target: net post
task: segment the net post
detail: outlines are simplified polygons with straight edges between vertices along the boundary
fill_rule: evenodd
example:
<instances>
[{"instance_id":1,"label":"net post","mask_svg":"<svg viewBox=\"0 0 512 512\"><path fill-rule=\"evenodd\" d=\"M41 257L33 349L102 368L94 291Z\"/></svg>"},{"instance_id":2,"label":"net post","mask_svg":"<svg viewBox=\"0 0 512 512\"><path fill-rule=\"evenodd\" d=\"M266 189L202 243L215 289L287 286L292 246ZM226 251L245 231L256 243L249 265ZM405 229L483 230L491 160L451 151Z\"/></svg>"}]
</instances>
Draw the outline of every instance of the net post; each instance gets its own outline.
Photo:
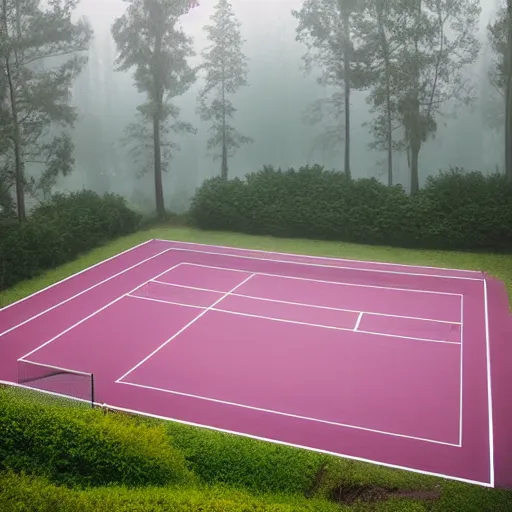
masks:
<instances>
[{"instance_id":1,"label":"net post","mask_svg":"<svg viewBox=\"0 0 512 512\"><path fill-rule=\"evenodd\" d=\"M95 395L94 397L95 392L94 379L94 374L91 373L91 407L94 408L95 400Z\"/></svg>"}]
</instances>

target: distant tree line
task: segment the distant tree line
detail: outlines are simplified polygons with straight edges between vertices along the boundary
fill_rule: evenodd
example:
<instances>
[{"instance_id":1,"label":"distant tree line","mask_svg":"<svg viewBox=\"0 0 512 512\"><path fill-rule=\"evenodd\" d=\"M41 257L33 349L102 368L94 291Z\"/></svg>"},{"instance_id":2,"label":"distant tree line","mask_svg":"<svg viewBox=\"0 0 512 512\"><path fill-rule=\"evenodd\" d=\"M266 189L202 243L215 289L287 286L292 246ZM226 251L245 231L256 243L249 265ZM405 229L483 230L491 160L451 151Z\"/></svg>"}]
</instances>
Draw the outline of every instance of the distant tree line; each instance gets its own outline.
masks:
<instances>
[{"instance_id":1,"label":"distant tree line","mask_svg":"<svg viewBox=\"0 0 512 512\"><path fill-rule=\"evenodd\" d=\"M343 143L343 172L351 177L351 92L366 91L372 117L370 128L373 138L371 146L387 154L387 184L393 186L394 153L405 152L409 164L411 193L418 192L421 148L436 133L441 117L449 114L448 110L470 105L476 97L468 66L477 59L480 49L477 33L481 10L478 0L304 0L301 8L290 13L297 23L296 38L306 46L304 61L306 72L319 71L318 84L334 91L324 104L313 105L313 120L320 121L326 108L341 121L334 134L337 141ZM134 87L146 98L137 108L136 120L126 127L124 142L143 172L151 171L154 177L156 211L159 216L165 215L162 173L170 170L173 153L179 149L175 134L196 132L196 128L182 119L176 101L200 78L204 81L197 100L199 117L209 126L207 149L218 162L221 179L228 179L229 160L241 146L254 140L236 129L233 93L247 85L247 63L239 24L229 0L217 0L210 24L204 27L210 45L201 53L202 63L192 67L193 39L182 30L179 19L200 4L197 0L126 0L126 12L113 23L112 32L117 48L116 70L133 72ZM14 214L21 222L26 218L25 196L47 197L59 176L71 173L74 163L71 133L77 114L70 104L71 85L84 66L92 31L86 21L72 18L79 0L0 0L0 206L2 214ZM512 0L503 0L504 4L488 28L488 38L496 59L488 79L503 97L506 174L512 178Z\"/></svg>"}]
</instances>

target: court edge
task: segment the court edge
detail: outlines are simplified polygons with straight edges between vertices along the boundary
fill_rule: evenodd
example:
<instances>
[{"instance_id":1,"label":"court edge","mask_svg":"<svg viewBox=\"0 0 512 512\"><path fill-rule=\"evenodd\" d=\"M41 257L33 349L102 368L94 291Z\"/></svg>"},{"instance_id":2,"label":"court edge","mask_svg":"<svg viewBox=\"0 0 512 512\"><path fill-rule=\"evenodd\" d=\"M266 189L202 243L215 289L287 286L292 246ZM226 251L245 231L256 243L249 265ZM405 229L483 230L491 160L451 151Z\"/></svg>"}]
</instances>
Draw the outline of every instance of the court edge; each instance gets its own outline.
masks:
<instances>
[{"instance_id":1,"label":"court edge","mask_svg":"<svg viewBox=\"0 0 512 512\"><path fill-rule=\"evenodd\" d=\"M194 427L203 428L210 430L271 443L305 450L332 456L368 463L375 465L436 477L490 488L494 487L494 482L485 482L446 475L441 473L431 472L383 462L347 455L337 453L296 444L279 441L272 439L238 432L229 430L167 417L133 410L125 408L102 403L95 402L94 405L98 407L107 407L108 409L140 416L144 416L165 421L169 421ZM26 389L33 392L38 392L71 400L90 404L90 401L53 392L41 390L7 381L0 380L0 385Z\"/></svg>"}]
</instances>

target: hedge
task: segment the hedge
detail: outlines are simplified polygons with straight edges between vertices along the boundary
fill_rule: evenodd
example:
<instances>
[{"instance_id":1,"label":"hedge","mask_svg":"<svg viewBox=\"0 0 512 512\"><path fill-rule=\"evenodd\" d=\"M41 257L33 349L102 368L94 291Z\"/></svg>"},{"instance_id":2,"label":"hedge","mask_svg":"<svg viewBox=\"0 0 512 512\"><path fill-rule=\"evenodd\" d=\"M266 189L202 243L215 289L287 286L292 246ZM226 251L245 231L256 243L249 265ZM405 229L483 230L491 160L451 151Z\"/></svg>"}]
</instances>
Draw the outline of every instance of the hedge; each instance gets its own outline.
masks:
<instances>
[{"instance_id":1,"label":"hedge","mask_svg":"<svg viewBox=\"0 0 512 512\"><path fill-rule=\"evenodd\" d=\"M136 511L155 512L328 512L340 511L339 506L322 500L307 500L303 498L277 495L255 496L243 491L220 487L176 487L128 489L124 487L97 488L85 490L73 490L50 483L47 479L31 477L23 474L17 475L11 472L0 472L0 511L5 512L68 512L132 512Z\"/></svg>"},{"instance_id":2,"label":"hedge","mask_svg":"<svg viewBox=\"0 0 512 512\"><path fill-rule=\"evenodd\" d=\"M0 220L0 289L4 289L22 280L34 277L43 271L55 267L73 259L81 253L96 247L114 238L132 233L139 227L140 216L128 208L123 197L111 194L99 195L91 191L82 191L74 193L55 195L47 202L40 205L33 210L25 223L20 225L16 220L10 219Z\"/></svg>"},{"instance_id":3,"label":"hedge","mask_svg":"<svg viewBox=\"0 0 512 512\"><path fill-rule=\"evenodd\" d=\"M324 455L295 448L209 430L196 428L176 423L169 423L167 428L173 445L180 449L191 464L191 468L205 484L223 484L248 489L255 492L271 492L308 495L315 484L315 478L328 458Z\"/></svg>"},{"instance_id":4,"label":"hedge","mask_svg":"<svg viewBox=\"0 0 512 512\"><path fill-rule=\"evenodd\" d=\"M425 186L418 194L408 195L401 186L388 187L374 179L349 179L342 173L324 170L320 165L285 171L266 166L262 171L248 175L245 179L223 180L217 177L207 181L199 188L191 203L190 215L195 224L202 229L238 231L253 234L319 239L378 245L391 245L412 248L441 249L479 249L512 250L512 183L503 175L484 175L479 172L467 172L457 168L429 177Z\"/></svg>"},{"instance_id":5,"label":"hedge","mask_svg":"<svg viewBox=\"0 0 512 512\"><path fill-rule=\"evenodd\" d=\"M189 471L184 455L170 444L163 425L151 427L143 425L121 416L105 416L99 411L94 411L39 404L31 401L14 398L0 389L0 433L0 468L47 477L52 481L72 486L119 484L130 486L143 485L165 485L173 483L189 483L194 481L194 475Z\"/></svg>"}]
</instances>

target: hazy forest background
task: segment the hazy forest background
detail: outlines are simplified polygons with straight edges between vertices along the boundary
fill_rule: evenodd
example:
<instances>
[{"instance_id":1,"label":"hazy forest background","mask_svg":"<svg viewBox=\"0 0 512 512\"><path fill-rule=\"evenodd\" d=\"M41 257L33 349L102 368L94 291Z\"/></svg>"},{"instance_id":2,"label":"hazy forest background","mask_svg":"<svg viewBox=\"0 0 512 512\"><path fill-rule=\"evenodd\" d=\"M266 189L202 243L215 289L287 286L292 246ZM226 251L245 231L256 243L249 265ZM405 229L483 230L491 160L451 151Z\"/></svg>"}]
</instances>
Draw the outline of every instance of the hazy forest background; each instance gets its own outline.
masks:
<instances>
[{"instance_id":1,"label":"hazy forest background","mask_svg":"<svg viewBox=\"0 0 512 512\"><path fill-rule=\"evenodd\" d=\"M343 104L335 108L329 100L337 89L317 83L323 69L315 60L309 73L304 72L305 43L297 39L298 18L291 11L300 11L306 0L235 0L230 3L240 26L243 53L247 58L247 86L241 87L231 98L237 110L234 125L239 132L252 140L241 145L229 162L229 177L242 177L267 165L286 168L318 163L329 169L344 170L344 129ZM147 155L124 144L126 129L136 118L138 105L144 102L144 95L134 87L133 70L117 71L114 62L118 51L112 33L113 23L126 11L127 3L122 0L81 0L73 15L74 21L85 15L93 32L86 51L88 61L73 82L71 104L77 108L78 117L72 132L74 167L66 176L58 175L51 190L65 192L86 188L100 192L114 192L125 196L133 207L143 212L152 212L155 208L154 180L152 171L142 172L150 164L151 152ZM468 106L449 100L441 104L441 116L436 116L437 130L422 146L419 167L420 186L428 175L453 166L490 173L504 170L504 98L490 76L497 57L491 46L488 29L506 0L481 0L477 37L481 45L477 59L464 69L464 77L469 78L474 86L473 102ZM164 175L165 208L178 212L185 211L197 187L206 179L220 174L220 163L207 148L208 123L202 120L198 108L198 95L204 87L204 74L199 70L196 79L186 91L171 100L180 110L179 120L188 124L178 133L170 133L166 142L172 145L163 152L167 170ZM350 95L351 111L351 172L353 177L375 177L384 182L388 181L386 151L370 147L374 139L368 124L375 117L368 102L369 90L353 90ZM201 54L208 45L205 25L209 25L217 0L201 0L199 5L180 17L178 23L193 41L195 56L187 60L191 67L201 65L203 58ZM405 151L393 151L393 181L410 189L408 156ZM36 164L26 163L26 175L37 180L42 168ZM312 122L312 107L324 100L324 115ZM36 193L27 195L27 208L36 204L40 197Z\"/></svg>"}]
</instances>

